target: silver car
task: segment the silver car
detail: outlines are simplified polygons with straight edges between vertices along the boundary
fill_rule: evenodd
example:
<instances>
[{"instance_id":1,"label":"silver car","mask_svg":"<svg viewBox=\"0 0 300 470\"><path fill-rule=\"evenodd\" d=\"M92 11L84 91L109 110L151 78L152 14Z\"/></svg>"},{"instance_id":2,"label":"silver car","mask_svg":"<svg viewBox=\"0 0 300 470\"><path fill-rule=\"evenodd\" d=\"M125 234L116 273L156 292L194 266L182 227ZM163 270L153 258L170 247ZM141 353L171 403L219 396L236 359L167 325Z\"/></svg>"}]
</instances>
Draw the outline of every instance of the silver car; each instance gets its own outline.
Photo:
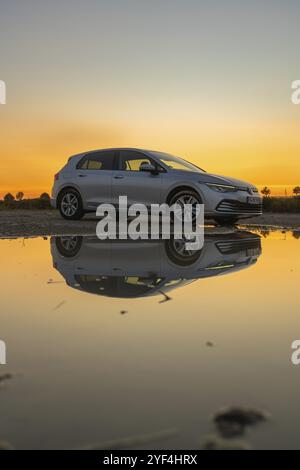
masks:
<instances>
[{"instance_id":1,"label":"silver car","mask_svg":"<svg viewBox=\"0 0 300 470\"><path fill-rule=\"evenodd\" d=\"M205 210L205 218L213 219L220 224L233 224L240 218L256 216L262 214L262 200L256 187L249 183L229 177L224 177L209 173L181 158L163 152L129 148L116 148L85 152L70 157L66 165L56 174L52 192L51 203L53 207L58 208L62 216L66 219L81 219L86 212L94 212L100 203L111 203L117 205L119 196L127 196L128 204L142 203L148 206L155 203L182 204L192 204L203 203Z\"/></svg>"},{"instance_id":2,"label":"silver car","mask_svg":"<svg viewBox=\"0 0 300 470\"><path fill-rule=\"evenodd\" d=\"M137 241L123 240L103 241L94 236L67 236L51 238L51 250L54 268L64 277L68 286L93 294L114 297L131 298L165 294L173 290L199 279L204 279L236 272L253 266L261 254L261 240L259 236L250 232L241 231L232 233L206 236L202 249L192 252L185 249L185 243L177 239Z\"/></svg>"}]
</instances>

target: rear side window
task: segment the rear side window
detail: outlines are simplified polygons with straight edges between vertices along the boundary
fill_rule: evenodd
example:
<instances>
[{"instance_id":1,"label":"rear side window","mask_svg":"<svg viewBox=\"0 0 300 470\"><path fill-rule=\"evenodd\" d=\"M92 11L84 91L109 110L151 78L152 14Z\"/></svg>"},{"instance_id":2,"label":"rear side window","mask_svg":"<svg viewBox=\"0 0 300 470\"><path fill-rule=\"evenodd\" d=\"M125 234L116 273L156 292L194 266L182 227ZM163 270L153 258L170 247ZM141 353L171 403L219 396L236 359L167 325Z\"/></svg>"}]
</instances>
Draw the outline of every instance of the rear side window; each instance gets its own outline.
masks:
<instances>
[{"instance_id":1,"label":"rear side window","mask_svg":"<svg viewBox=\"0 0 300 470\"><path fill-rule=\"evenodd\" d=\"M112 170L113 168L115 152L113 151L100 151L98 152L93 152L88 154L81 159L77 166L77 169L86 170Z\"/></svg>"}]
</instances>

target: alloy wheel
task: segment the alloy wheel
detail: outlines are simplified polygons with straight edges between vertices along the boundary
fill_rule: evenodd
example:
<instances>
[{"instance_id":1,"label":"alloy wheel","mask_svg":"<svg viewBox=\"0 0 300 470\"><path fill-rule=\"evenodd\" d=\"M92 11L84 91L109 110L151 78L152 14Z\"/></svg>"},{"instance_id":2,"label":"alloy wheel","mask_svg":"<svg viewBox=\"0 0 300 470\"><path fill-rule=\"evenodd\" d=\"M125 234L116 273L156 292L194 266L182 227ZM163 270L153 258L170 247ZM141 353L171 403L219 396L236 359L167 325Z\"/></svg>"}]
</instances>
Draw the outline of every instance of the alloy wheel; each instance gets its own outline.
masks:
<instances>
[{"instance_id":1,"label":"alloy wheel","mask_svg":"<svg viewBox=\"0 0 300 470\"><path fill-rule=\"evenodd\" d=\"M68 217L72 217L76 212L77 211L79 202L77 197L76 194L72 193L65 193L61 201L61 210L64 215Z\"/></svg>"}]
</instances>

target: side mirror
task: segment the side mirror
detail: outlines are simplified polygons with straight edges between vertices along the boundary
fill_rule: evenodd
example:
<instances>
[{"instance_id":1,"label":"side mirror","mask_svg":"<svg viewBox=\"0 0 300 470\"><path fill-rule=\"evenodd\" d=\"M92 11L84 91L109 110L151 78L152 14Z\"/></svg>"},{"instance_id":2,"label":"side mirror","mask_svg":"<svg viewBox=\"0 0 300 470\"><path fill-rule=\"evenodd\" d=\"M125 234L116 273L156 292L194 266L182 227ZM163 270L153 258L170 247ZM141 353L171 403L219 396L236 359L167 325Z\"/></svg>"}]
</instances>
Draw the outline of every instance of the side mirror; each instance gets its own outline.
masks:
<instances>
[{"instance_id":1,"label":"side mirror","mask_svg":"<svg viewBox=\"0 0 300 470\"><path fill-rule=\"evenodd\" d=\"M146 163L141 163L139 169L141 171L149 172L153 174L158 174L158 172L156 168L153 164L144 162Z\"/></svg>"}]
</instances>

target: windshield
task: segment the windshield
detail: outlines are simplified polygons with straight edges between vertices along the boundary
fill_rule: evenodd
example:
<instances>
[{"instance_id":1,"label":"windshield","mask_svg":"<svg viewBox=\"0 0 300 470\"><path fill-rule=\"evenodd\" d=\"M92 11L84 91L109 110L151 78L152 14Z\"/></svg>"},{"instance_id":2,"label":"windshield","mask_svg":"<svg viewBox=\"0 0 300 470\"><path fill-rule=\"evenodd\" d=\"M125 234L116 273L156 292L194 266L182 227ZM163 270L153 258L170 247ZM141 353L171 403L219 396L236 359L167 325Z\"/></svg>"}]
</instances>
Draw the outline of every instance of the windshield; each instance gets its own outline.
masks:
<instances>
[{"instance_id":1,"label":"windshield","mask_svg":"<svg viewBox=\"0 0 300 470\"><path fill-rule=\"evenodd\" d=\"M188 162L183 159L166 153L153 151L152 153L163 163L170 169L187 171L204 173L205 171L195 165L192 164Z\"/></svg>"}]
</instances>

